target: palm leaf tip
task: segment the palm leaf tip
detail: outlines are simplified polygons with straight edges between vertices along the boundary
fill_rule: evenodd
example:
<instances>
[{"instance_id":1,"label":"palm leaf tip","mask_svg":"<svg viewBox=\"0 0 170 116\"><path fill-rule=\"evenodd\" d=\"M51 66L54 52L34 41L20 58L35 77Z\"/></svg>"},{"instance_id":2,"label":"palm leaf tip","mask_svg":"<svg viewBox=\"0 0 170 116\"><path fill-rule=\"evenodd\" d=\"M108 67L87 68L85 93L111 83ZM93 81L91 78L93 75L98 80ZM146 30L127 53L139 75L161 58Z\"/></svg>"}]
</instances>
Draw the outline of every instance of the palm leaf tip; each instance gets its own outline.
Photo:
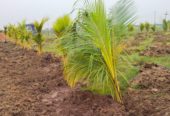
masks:
<instances>
[{"instance_id":1,"label":"palm leaf tip","mask_svg":"<svg viewBox=\"0 0 170 116\"><path fill-rule=\"evenodd\" d=\"M128 25L133 23L136 19L137 18L136 13L134 2L133 0L119 0L111 9L110 11L109 18L111 26L112 27L116 37L120 39L123 39L123 36L127 35L128 31L127 25L128 27Z\"/></svg>"}]
</instances>

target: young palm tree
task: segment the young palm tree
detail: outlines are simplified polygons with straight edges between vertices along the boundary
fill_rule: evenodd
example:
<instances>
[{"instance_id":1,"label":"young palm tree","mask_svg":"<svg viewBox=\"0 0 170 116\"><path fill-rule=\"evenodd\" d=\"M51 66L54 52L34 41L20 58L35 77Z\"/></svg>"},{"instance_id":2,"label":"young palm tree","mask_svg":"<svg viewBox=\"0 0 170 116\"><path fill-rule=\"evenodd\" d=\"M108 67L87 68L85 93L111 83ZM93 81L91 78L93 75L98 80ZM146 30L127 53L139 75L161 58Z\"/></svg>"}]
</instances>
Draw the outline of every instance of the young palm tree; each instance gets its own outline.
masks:
<instances>
[{"instance_id":1,"label":"young palm tree","mask_svg":"<svg viewBox=\"0 0 170 116\"><path fill-rule=\"evenodd\" d=\"M166 19L164 19L163 22L163 29L166 33L168 30L168 23Z\"/></svg>"},{"instance_id":2,"label":"young palm tree","mask_svg":"<svg viewBox=\"0 0 170 116\"><path fill-rule=\"evenodd\" d=\"M65 68L64 72L66 80L71 87L75 87L78 82L85 82L87 87L100 90L109 92L113 97L118 102L122 103L122 98L120 89L118 76L121 71L118 69L123 65L123 61L121 55L124 44L121 42L125 41L123 39L127 32L128 32L127 25L134 21L134 15L131 11L133 6L132 0L120 0L112 10L110 16L112 16L108 19L106 11L103 0L95 0L94 4L89 1L85 3L85 8L80 10L79 15L76 21L76 31L70 31L69 34L70 40L67 41L67 46L63 46L67 49L67 58L65 64ZM74 42L71 41L74 40Z\"/></svg>"},{"instance_id":3,"label":"young palm tree","mask_svg":"<svg viewBox=\"0 0 170 116\"><path fill-rule=\"evenodd\" d=\"M151 28L154 33L156 30L156 25L152 25Z\"/></svg>"},{"instance_id":4,"label":"young palm tree","mask_svg":"<svg viewBox=\"0 0 170 116\"><path fill-rule=\"evenodd\" d=\"M42 22L35 21L34 24L36 30L36 34L35 34L33 39L37 45L38 47L38 53L40 54L42 51L42 45L44 41L44 36L43 38L42 30L44 25L48 20L48 18L44 18L40 21Z\"/></svg>"},{"instance_id":5,"label":"young palm tree","mask_svg":"<svg viewBox=\"0 0 170 116\"><path fill-rule=\"evenodd\" d=\"M150 30L150 25L147 21L145 24L145 28L148 33Z\"/></svg>"},{"instance_id":6,"label":"young palm tree","mask_svg":"<svg viewBox=\"0 0 170 116\"><path fill-rule=\"evenodd\" d=\"M18 28L19 36L20 44L23 48L24 46L25 35L26 29L26 23L24 19L22 22L18 24Z\"/></svg>"},{"instance_id":7,"label":"young palm tree","mask_svg":"<svg viewBox=\"0 0 170 116\"><path fill-rule=\"evenodd\" d=\"M134 30L134 26L131 24L128 25L128 30L129 32L133 32Z\"/></svg>"},{"instance_id":8,"label":"young palm tree","mask_svg":"<svg viewBox=\"0 0 170 116\"><path fill-rule=\"evenodd\" d=\"M20 39L19 31L18 27L14 25L11 25L10 29L9 27L10 33L10 35L13 40L14 40L15 44L19 44L19 37Z\"/></svg>"},{"instance_id":9,"label":"young palm tree","mask_svg":"<svg viewBox=\"0 0 170 116\"><path fill-rule=\"evenodd\" d=\"M145 27L145 24L141 23L140 26L140 31L143 32Z\"/></svg>"},{"instance_id":10,"label":"young palm tree","mask_svg":"<svg viewBox=\"0 0 170 116\"><path fill-rule=\"evenodd\" d=\"M57 38L61 38L70 26L71 26L72 22L70 17L68 16L70 15L65 15L63 16L58 18L53 25L53 29L57 37Z\"/></svg>"},{"instance_id":11,"label":"young palm tree","mask_svg":"<svg viewBox=\"0 0 170 116\"><path fill-rule=\"evenodd\" d=\"M29 41L31 37L32 33L28 31L26 27L26 23L24 19L22 22L18 24L19 36L20 42L22 47L23 46L25 49L26 47L29 48L30 46L30 42Z\"/></svg>"},{"instance_id":12,"label":"young palm tree","mask_svg":"<svg viewBox=\"0 0 170 116\"><path fill-rule=\"evenodd\" d=\"M25 43L26 43L25 47L28 49L32 48L31 47L30 40L31 40L33 35L32 32L31 32L27 30L25 32L25 37L24 35L25 39Z\"/></svg>"},{"instance_id":13,"label":"young palm tree","mask_svg":"<svg viewBox=\"0 0 170 116\"><path fill-rule=\"evenodd\" d=\"M8 26L7 24L8 32L7 30L7 35L10 37L12 37L12 29L13 27L10 23Z\"/></svg>"},{"instance_id":14,"label":"young palm tree","mask_svg":"<svg viewBox=\"0 0 170 116\"><path fill-rule=\"evenodd\" d=\"M10 23L7 27L8 29L7 34L11 40L14 40L17 45L18 41L18 31L16 26L11 24Z\"/></svg>"}]
</instances>

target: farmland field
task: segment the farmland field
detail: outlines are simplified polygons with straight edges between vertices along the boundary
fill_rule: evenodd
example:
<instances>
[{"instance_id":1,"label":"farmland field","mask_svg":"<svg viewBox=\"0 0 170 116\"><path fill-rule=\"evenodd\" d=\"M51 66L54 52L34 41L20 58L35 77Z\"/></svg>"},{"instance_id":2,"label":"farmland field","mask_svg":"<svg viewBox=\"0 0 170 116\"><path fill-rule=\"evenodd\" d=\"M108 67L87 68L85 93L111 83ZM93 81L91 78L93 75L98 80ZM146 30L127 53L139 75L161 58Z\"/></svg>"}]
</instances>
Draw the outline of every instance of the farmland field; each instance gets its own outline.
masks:
<instances>
[{"instance_id":1,"label":"farmland field","mask_svg":"<svg viewBox=\"0 0 170 116\"><path fill-rule=\"evenodd\" d=\"M168 1L164 2L148 1L126 0L115 0L115 2L107 0L71 0L66 3L63 1L56 1L50 5L51 1L45 4L45 0L40 2L28 0L28 3L17 0L10 6L5 0L1 3L6 2L2 7L9 8L18 3L18 7L12 11L10 15L6 15L9 10L3 9L1 14L5 14L0 22L0 116L170 116L170 22L168 10L163 14L162 10L168 8ZM156 10L160 10L159 14ZM141 11L136 10L139 8ZM72 4L72 6L66 6ZM70 8L67 10L63 9Z\"/></svg>"},{"instance_id":2,"label":"farmland field","mask_svg":"<svg viewBox=\"0 0 170 116\"><path fill-rule=\"evenodd\" d=\"M169 57L170 53L170 43L169 45L170 36L167 34L159 33L154 34L152 42L147 46L147 49L142 50L142 46L146 46L147 40L143 38L143 34L139 34L135 37L136 41L140 41L141 45L136 45L134 41L132 43L128 43L133 47L129 48L130 56L136 63L134 64L139 70L138 74L130 81L132 87L130 87L124 92L123 97L124 104L119 104L113 101L112 97L108 96L99 95L88 91L82 91L79 86L74 89L70 89L67 85L63 77L63 65L60 57L56 57L50 53L44 53L38 56L35 50L27 50L20 47L9 41L5 43L1 41L0 44L0 116L69 116L140 116L166 116L170 115L170 68L170 61ZM3 33L1 36L0 40L3 40Z\"/></svg>"}]
</instances>

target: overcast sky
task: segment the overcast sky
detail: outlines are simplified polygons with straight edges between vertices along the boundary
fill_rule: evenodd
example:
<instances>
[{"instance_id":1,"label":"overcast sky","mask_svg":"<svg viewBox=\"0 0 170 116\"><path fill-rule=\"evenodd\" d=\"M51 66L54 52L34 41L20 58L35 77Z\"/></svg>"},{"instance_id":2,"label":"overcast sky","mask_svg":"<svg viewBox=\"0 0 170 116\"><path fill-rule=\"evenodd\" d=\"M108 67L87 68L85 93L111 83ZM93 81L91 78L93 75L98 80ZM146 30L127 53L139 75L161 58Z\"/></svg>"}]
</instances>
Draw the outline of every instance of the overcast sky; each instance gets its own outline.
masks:
<instances>
[{"instance_id":1,"label":"overcast sky","mask_svg":"<svg viewBox=\"0 0 170 116\"><path fill-rule=\"evenodd\" d=\"M57 17L61 16L64 14L69 13L72 9L73 3L74 5L75 0L0 0L0 28L4 27L2 26L11 23L15 23L19 22L24 19L28 20L27 21L27 23L33 22L34 20L38 20L45 16L50 18L49 22L46 25L46 27L50 27ZM156 14L156 22L158 23L162 22L161 21L165 16L165 14L166 10L169 14L167 17L169 20L170 18L170 0L134 0L136 5L138 18L136 22L137 23L143 22L144 21L148 21L152 23L154 22L154 11ZM108 9L115 4L116 1L119 1L117 0L104 0Z\"/></svg>"}]
</instances>

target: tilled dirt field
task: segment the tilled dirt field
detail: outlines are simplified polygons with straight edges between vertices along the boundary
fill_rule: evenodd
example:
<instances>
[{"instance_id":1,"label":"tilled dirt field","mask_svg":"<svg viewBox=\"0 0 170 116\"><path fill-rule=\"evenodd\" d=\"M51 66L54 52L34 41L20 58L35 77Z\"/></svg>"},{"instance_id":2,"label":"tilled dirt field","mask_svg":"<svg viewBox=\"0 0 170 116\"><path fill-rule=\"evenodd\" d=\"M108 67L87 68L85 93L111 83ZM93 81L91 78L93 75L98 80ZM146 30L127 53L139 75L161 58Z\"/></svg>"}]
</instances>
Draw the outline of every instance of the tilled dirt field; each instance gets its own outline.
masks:
<instances>
[{"instance_id":1,"label":"tilled dirt field","mask_svg":"<svg viewBox=\"0 0 170 116\"><path fill-rule=\"evenodd\" d=\"M0 116L83 116L114 115L112 114L119 115L124 115L125 113L124 106L118 104L114 102L111 97L95 95L89 92L83 92L79 90L72 90L68 87L63 79L62 68L60 60L56 58L54 58L50 55L46 54L39 56L34 51L30 51L24 50L11 43L0 43L0 103Z\"/></svg>"},{"instance_id":2,"label":"tilled dirt field","mask_svg":"<svg viewBox=\"0 0 170 116\"><path fill-rule=\"evenodd\" d=\"M129 89L125 95L124 97L125 99L124 103L125 103L126 110L127 110L130 116L169 116L170 114L170 70L161 66L160 66L153 64L146 64L141 68L140 72L136 78L131 82L133 85L137 85L137 88L139 88L135 90L133 89Z\"/></svg>"},{"instance_id":3,"label":"tilled dirt field","mask_svg":"<svg viewBox=\"0 0 170 116\"><path fill-rule=\"evenodd\" d=\"M140 55L149 56L161 56L170 55L170 45L156 44L152 46L148 49L146 49L146 50L141 52Z\"/></svg>"},{"instance_id":4,"label":"tilled dirt field","mask_svg":"<svg viewBox=\"0 0 170 116\"><path fill-rule=\"evenodd\" d=\"M161 32L158 32L152 35L154 39L153 41L153 45L152 45L147 49L146 50L141 52L141 55L148 56L161 56L170 55L170 43L169 45L170 41L170 34L166 34Z\"/></svg>"},{"instance_id":5,"label":"tilled dirt field","mask_svg":"<svg viewBox=\"0 0 170 116\"><path fill-rule=\"evenodd\" d=\"M124 95L124 106L114 102L110 96L103 96L97 95L87 91L81 91L78 88L73 90L68 87L65 82L63 78L62 69L62 64L60 58L56 58L49 54L44 54L40 56L37 55L36 52L29 50L24 50L9 42L5 43L0 42L0 116L129 116L170 116L170 73L169 69L159 66L151 64L147 64L143 66L139 75L131 82L138 85L138 89L131 89L130 87Z\"/></svg>"}]
</instances>

